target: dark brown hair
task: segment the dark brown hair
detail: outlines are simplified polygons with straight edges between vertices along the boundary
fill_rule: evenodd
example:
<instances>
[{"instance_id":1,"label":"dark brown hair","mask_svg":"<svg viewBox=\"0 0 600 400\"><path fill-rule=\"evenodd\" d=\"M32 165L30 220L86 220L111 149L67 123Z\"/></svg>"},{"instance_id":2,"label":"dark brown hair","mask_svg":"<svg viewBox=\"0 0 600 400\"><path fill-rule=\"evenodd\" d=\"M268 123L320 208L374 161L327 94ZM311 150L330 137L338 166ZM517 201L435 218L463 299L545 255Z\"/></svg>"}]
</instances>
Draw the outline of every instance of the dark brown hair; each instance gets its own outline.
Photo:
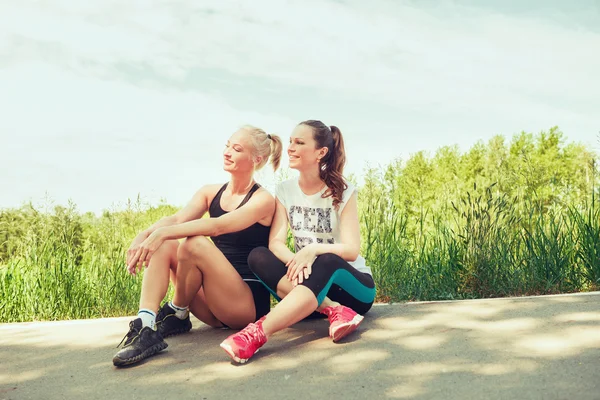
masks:
<instances>
[{"instance_id":1,"label":"dark brown hair","mask_svg":"<svg viewBox=\"0 0 600 400\"><path fill-rule=\"evenodd\" d=\"M324 198L329 196L333 197L333 206L337 210L342 200L343 193L348 187L343 178L343 170L346 160L343 138L340 129L333 125L329 127L319 120L308 120L300 123L300 125L305 125L312 128L313 134L317 149L327 147L329 152L320 160L320 177L326 184L328 188L323 195Z\"/></svg>"}]
</instances>

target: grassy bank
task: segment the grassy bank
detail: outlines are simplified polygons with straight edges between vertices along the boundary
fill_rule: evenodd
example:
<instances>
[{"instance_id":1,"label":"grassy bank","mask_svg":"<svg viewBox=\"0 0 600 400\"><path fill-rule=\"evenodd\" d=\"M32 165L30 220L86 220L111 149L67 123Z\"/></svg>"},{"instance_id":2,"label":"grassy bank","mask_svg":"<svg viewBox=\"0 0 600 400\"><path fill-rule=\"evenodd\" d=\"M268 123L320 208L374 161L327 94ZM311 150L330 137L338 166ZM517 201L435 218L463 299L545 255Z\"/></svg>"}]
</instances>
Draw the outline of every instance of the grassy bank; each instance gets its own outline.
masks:
<instances>
[{"instance_id":1,"label":"grassy bank","mask_svg":"<svg viewBox=\"0 0 600 400\"><path fill-rule=\"evenodd\" d=\"M372 267L380 301L453 299L583 291L597 289L600 282L600 206L597 163L593 152L579 144L566 144L561 132L554 128L536 135L524 133L514 136L508 145L500 135L463 153L455 147L443 147L433 155L418 153L385 166L367 169L360 184L359 205L363 254ZM145 206L138 201L122 210L106 211L100 216L79 213L74 204L42 209L30 205L0 211L0 322L102 317L130 314L136 312L142 278L129 276L124 269L125 251L136 234L163 216L172 214L177 209L171 205Z\"/></svg>"}]
</instances>

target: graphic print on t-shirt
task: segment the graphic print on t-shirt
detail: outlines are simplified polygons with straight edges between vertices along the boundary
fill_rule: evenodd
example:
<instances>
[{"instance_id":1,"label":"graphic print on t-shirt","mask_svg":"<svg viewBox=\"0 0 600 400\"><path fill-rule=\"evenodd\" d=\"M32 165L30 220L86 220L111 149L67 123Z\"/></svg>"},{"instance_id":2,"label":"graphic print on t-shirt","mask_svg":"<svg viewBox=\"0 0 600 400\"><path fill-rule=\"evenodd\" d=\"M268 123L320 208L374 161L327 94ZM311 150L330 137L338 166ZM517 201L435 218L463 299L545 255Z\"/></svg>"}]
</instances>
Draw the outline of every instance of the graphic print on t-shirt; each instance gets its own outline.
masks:
<instances>
[{"instance_id":1,"label":"graphic print on t-shirt","mask_svg":"<svg viewBox=\"0 0 600 400\"><path fill-rule=\"evenodd\" d=\"M296 251L298 251L307 245L313 243L315 238L311 237L297 235L303 232L332 234L331 221L331 215L332 209L328 208L297 206L292 205L289 209L289 220L294 236ZM335 243L334 238L327 238L326 243L331 244ZM316 243L325 243L324 239L316 237Z\"/></svg>"},{"instance_id":2,"label":"graphic print on t-shirt","mask_svg":"<svg viewBox=\"0 0 600 400\"><path fill-rule=\"evenodd\" d=\"M325 186L321 191L311 195L307 195L300 189L299 178L292 178L278 184L275 191L276 197L285 208L289 224L294 240L296 253L310 243L331 244L342 243L340 224L340 218L347 203L356 192L356 188L349 182L345 181L348 187L342 194L342 198L338 208L333 208L333 196L323 197ZM366 264L364 258L359 255L355 261L347 261L359 271L371 274L371 270Z\"/></svg>"}]
</instances>

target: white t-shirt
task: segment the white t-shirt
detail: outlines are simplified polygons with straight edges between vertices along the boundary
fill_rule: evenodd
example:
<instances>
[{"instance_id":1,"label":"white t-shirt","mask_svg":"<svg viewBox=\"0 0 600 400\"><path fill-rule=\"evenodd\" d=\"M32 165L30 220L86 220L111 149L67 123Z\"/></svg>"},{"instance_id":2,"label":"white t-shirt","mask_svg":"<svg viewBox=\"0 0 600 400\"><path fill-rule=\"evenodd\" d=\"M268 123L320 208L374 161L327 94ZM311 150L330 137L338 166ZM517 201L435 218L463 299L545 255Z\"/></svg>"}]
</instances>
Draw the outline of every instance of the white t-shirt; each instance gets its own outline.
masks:
<instances>
[{"instance_id":1,"label":"white t-shirt","mask_svg":"<svg viewBox=\"0 0 600 400\"><path fill-rule=\"evenodd\" d=\"M303 193L298 184L298 178L293 178L278 184L275 191L276 196L287 210L289 225L293 234L296 253L308 244L315 243L335 244L341 242L341 236L339 219L346 204L356 189L352 184L346 181L347 187L342 196L342 200L337 211L333 208L333 197L321 198L322 194L327 190L326 186L319 192L310 196ZM359 255L355 261L349 263L359 271L371 274L370 268L366 266L364 258Z\"/></svg>"}]
</instances>

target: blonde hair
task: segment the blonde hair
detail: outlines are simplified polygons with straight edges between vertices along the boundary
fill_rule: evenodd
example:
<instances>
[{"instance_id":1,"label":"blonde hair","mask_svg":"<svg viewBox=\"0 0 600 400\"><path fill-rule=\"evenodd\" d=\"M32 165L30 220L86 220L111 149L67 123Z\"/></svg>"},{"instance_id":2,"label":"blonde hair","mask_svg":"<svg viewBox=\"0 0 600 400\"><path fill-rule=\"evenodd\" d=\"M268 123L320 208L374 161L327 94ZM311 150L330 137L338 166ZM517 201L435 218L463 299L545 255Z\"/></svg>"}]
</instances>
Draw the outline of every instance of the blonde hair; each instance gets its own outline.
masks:
<instances>
[{"instance_id":1,"label":"blonde hair","mask_svg":"<svg viewBox=\"0 0 600 400\"><path fill-rule=\"evenodd\" d=\"M256 157L261 157L260 163L256 165L255 170L259 170L264 167L271 157L271 162L274 172L278 168L281 160L282 148L282 142L279 136L272 134L268 134L262 129L249 125L245 125L240 129L244 129L250 137L254 148L253 155Z\"/></svg>"}]
</instances>

